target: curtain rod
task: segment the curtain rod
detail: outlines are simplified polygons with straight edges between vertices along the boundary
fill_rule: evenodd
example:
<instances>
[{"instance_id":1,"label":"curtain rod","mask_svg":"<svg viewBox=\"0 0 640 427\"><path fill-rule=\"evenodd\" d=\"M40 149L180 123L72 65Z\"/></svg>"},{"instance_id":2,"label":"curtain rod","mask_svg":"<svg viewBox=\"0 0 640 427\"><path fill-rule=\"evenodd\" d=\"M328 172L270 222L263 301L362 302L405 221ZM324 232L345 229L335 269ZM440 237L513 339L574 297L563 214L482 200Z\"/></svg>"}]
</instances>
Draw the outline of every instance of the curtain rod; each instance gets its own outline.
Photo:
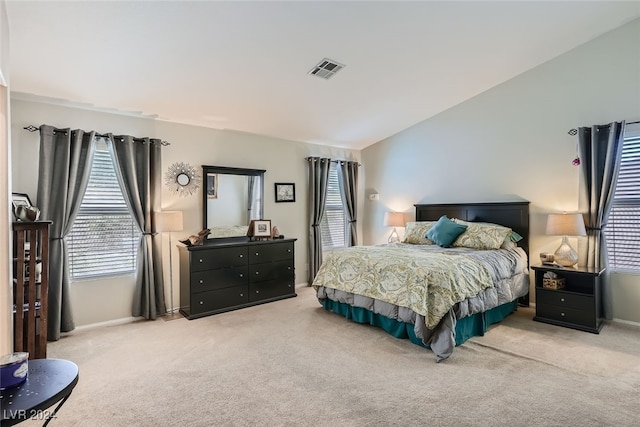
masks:
<instances>
[{"instance_id":1,"label":"curtain rod","mask_svg":"<svg viewBox=\"0 0 640 427\"><path fill-rule=\"evenodd\" d=\"M23 128L23 129L27 130L30 132L34 132L39 130L39 128L33 125L30 125ZM170 143L162 139L160 143L162 146L166 146L171 145ZM101 137L106 138L110 135L104 134L95 133L96 138L97 137ZM144 140L145 139L139 138L133 138L134 143L135 142L143 142ZM54 133L61 130L54 128Z\"/></svg>"},{"instance_id":2,"label":"curtain rod","mask_svg":"<svg viewBox=\"0 0 640 427\"><path fill-rule=\"evenodd\" d=\"M330 162L335 163L342 162L346 162L349 160L330 160ZM306 160L310 160L314 157L308 157L306 158L304 159ZM356 164L359 166L361 166L361 164L359 163Z\"/></svg>"},{"instance_id":3,"label":"curtain rod","mask_svg":"<svg viewBox=\"0 0 640 427\"><path fill-rule=\"evenodd\" d=\"M578 130L575 128L571 129L567 132L567 133L572 136L574 136L576 135ZM640 123L640 121L634 121L632 122L625 122L625 125L632 124L636 124Z\"/></svg>"}]
</instances>

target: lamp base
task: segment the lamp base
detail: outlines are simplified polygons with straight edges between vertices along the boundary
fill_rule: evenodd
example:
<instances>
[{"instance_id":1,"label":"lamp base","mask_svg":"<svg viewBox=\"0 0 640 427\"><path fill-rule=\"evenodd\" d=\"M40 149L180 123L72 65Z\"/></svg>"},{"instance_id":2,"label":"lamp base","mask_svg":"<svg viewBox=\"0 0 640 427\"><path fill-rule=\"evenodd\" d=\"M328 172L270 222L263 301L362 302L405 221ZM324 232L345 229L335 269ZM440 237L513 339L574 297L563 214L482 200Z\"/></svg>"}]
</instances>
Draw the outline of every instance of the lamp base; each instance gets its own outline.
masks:
<instances>
[{"instance_id":1,"label":"lamp base","mask_svg":"<svg viewBox=\"0 0 640 427\"><path fill-rule=\"evenodd\" d=\"M554 255L554 262L563 266L568 267L574 266L578 261L578 255L576 251L572 248L570 244L567 236L563 236L563 239L561 244L555 252Z\"/></svg>"},{"instance_id":2,"label":"lamp base","mask_svg":"<svg viewBox=\"0 0 640 427\"><path fill-rule=\"evenodd\" d=\"M388 239L388 243L399 243L400 241L399 237L395 228L394 228Z\"/></svg>"}]
</instances>

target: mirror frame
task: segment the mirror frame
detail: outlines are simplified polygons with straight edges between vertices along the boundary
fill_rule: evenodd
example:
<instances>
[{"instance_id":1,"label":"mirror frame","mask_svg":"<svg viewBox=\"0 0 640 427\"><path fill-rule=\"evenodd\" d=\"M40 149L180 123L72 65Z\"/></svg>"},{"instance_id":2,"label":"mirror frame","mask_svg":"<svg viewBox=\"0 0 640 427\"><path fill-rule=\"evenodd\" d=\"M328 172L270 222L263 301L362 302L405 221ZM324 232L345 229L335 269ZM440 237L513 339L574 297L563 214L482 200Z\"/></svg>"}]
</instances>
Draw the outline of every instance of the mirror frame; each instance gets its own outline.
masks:
<instances>
[{"instance_id":1,"label":"mirror frame","mask_svg":"<svg viewBox=\"0 0 640 427\"><path fill-rule=\"evenodd\" d=\"M262 195L263 205L262 203L263 212L264 214L264 174L267 170L229 167L216 166L202 165L203 181L202 197L203 205L203 229L212 228L207 225L208 211L206 188L206 179L208 173L219 174L239 175L246 176L260 176L260 191Z\"/></svg>"}]
</instances>

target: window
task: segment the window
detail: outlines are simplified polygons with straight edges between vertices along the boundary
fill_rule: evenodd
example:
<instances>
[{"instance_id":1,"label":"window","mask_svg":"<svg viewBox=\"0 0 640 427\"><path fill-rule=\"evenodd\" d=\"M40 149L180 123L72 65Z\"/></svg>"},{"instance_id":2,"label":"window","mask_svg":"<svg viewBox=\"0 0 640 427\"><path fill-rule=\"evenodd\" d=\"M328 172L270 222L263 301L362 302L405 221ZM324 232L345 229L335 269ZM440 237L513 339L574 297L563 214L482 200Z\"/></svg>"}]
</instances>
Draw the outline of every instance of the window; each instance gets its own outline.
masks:
<instances>
[{"instance_id":1,"label":"window","mask_svg":"<svg viewBox=\"0 0 640 427\"><path fill-rule=\"evenodd\" d=\"M607 239L607 247L610 267L622 270L630 270L640 272L640 228L640 123L625 126L625 133L618 179L615 190L612 209L604 229Z\"/></svg>"},{"instance_id":2,"label":"window","mask_svg":"<svg viewBox=\"0 0 640 427\"><path fill-rule=\"evenodd\" d=\"M125 201L116 175L112 153L108 146L111 142L101 138L95 141L96 147L88 185L77 216L72 228L66 239L69 251L70 276L72 280L100 276L108 276L134 273L136 268L137 249L139 245L140 233L132 217Z\"/></svg>"},{"instance_id":3,"label":"window","mask_svg":"<svg viewBox=\"0 0 640 427\"><path fill-rule=\"evenodd\" d=\"M332 162L330 166L325 212L321 221L322 245L322 249L332 249L345 247L346 227L347 223L346 214L341 196L338 178L338 170L336 162Z\"/></svg>"}]
</instances>

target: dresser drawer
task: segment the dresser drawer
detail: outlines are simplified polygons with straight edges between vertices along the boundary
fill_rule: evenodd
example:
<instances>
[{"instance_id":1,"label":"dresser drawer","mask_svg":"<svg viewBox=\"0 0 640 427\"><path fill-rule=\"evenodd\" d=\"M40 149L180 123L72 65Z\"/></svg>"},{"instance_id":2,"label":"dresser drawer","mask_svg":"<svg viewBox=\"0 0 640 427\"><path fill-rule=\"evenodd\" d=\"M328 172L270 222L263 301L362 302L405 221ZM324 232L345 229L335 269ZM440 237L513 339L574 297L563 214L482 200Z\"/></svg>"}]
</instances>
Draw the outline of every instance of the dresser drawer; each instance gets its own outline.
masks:
<instances>
[{"instance_id":1,"label":"dresser drawer","mask_svg":"<svg viewBox=\"0 0 640 427\"><path fill-rule=\"evenodd\" d=\"M249 263L259 263L270 262L280 260L286 260L290 259L293 260L294 256L294 246L293 242L285 242L281 243L273 243L261 245L256 245L249 247Z\"/></svg>"},{"instance_id":2,"label":"dresser drawer","mask_svg":"<svg viewBox=\"0 0 640 427\"><path fill-rule=\"evenodd\" d=\"M594 297L587 295L582 295L560 291L537 289L536 292L536 306L541 305L553 305L563 307L583 310L594 311L595 303Z\"/></svg>"},{"instance_id":3,"label":"dresser drawer","mask_svg":"<svg viewBox=\"0 0 640 427\"><path fill-rule=\"evenodd\" d=\"M249 302L248 285L209 291L192 294L191 299L191 314L193 315L226 308L248 303Z\"/></svg>"},{"instance_id":4,"label":"dresser drawer","mask_svg":"<svg viewBox=\"0 0 640 427\"><path fill-rule=\"evenodd\" d=\"M191 278L191 288L192 292L199 292L248 284L248 266L241 266L243 267L223 268L225 269L197 271L192 273Z\"/></svg>"},{"instance_id":5,"label":"dresser drawer","mask_svg":"<svg viewBox=\"0 0 640 427\"><path fill-rule=\"evenodd\" d=\"M577 325L594 328L596 327L596 322L595 309L575 309L566 307L551 305L545 305L541 306L536 306L536 316L542 318Z\"/></svg>"},{"instance_id":6,"label":"dresser drawer","mask_svg":"<svg viewBox=\"0 0 640 427\"><path fill-rule=\"evenodd\" d=\"M284 261L278 261L270 263L249 265L249 272L250 282L255 282L279 279L294 279L294 270L293 261L289 260Z\"/></svg>"},{"instance_id":7,"label":"dresser drawer","mask_svg":"<svg viewBox=\"0 0 640 427\"><path fill-rule=\"evenodd\" d=\"M216 269L231 267L242 266L247 264L248 254L246 245L245 246L218 248L203 250L193 251L191 255L191 271L198 271Z\"/></svg>"},{"instance_id":8,"label":"dresser drawer","mask_svg":"<svg viewBox=\"0 0 640 427\"><path fill-rule=\"evenodd\" d=\"M249 301L252 302L273 298L294 293L295 289L294 279L279 279L277 280L273 280L255 283L249 285Z\"/></svg>"}]
</instances>

